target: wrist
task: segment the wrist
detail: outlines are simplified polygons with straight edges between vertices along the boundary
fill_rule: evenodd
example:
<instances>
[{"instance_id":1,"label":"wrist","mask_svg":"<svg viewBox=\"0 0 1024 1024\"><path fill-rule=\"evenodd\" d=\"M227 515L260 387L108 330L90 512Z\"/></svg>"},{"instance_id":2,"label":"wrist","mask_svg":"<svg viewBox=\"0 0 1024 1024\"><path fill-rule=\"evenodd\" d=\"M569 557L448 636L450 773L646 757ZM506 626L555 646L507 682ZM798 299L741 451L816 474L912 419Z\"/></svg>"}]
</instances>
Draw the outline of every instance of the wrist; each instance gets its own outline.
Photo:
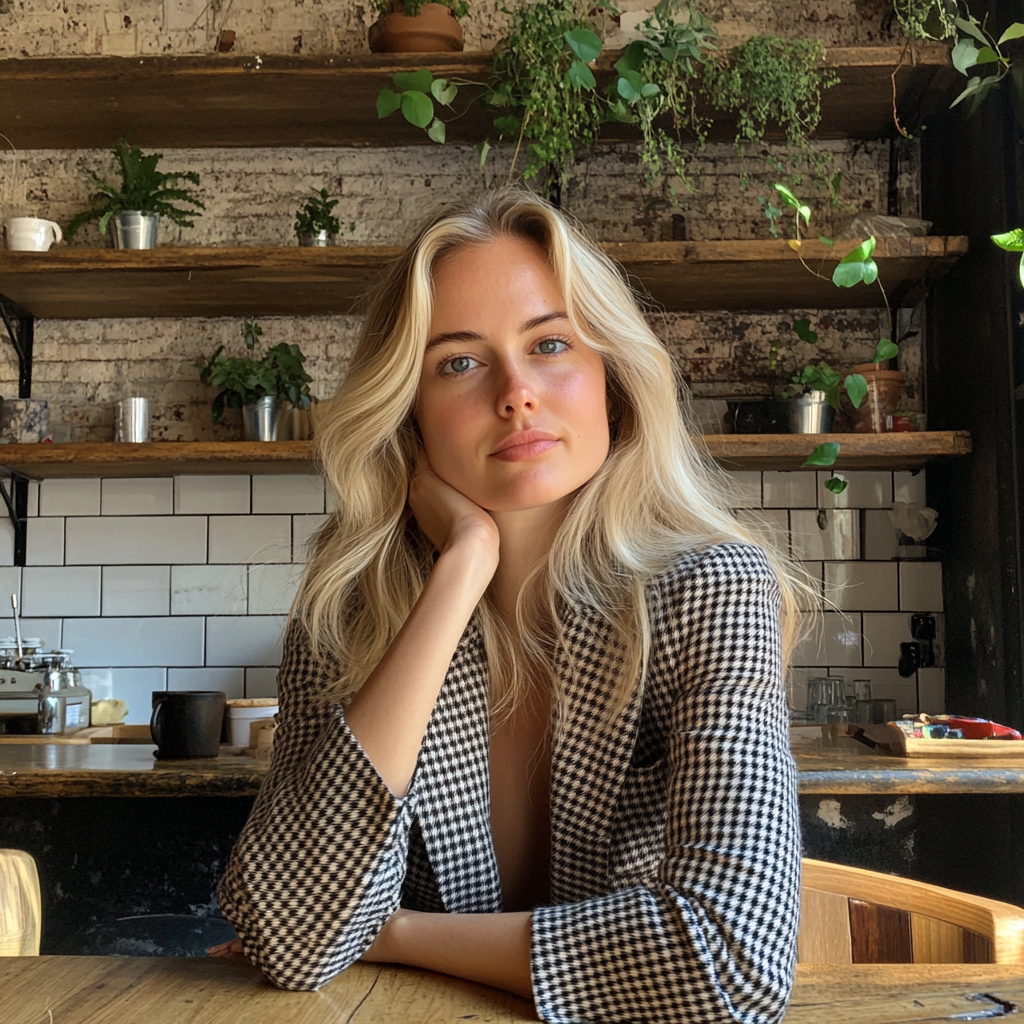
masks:
<instances>
[{"instance_id":1,"label":"wrist","mask_svg":"<svg viewBox=\"0 0 1024 1024\"><path fill-rule=\"evenodd\" d=\"M434 572L440 574L450 573L465 581L468 591L474 595L473 602L474 606L486 589L493 576L498 564L498 542L475 532L455 538L442 550L434 567Z\"/></svg>"},{"instance_id":2,"label":"wrist","mask_svg":"<svg viewBox=\"0 0 1024 1024\"><path fill-rule=\"evenodd\" d=\"M408 963L406 956L408 945L408 933L412 918L416 916L417 912L400 908L389 919L380 935L383 940L383 952L388 962L395 963Z\"/></svg>"}]
</instances>

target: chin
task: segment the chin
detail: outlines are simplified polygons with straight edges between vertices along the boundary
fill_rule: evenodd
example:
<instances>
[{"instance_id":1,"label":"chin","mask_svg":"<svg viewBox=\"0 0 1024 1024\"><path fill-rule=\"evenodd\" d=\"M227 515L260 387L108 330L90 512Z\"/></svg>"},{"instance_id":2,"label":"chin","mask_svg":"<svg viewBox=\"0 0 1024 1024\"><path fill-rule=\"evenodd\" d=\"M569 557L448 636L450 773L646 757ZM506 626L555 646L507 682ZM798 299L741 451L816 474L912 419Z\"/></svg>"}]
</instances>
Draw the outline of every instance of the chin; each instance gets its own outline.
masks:
<instances>
[{"instance_id":1,"label":"chin","mask_svg":"<svg viewBox=\"0 0 1024 1024\"><path fill-rule=\"evenodd\" d=\"M475 494L469 491L465 492L477 505L492 513L504 513L525 511L549 506L561 502L572 495L588 481L585 480L554 483L550 482L526 481L515 484L476 490Z\"/></svg>"}]
</instances>

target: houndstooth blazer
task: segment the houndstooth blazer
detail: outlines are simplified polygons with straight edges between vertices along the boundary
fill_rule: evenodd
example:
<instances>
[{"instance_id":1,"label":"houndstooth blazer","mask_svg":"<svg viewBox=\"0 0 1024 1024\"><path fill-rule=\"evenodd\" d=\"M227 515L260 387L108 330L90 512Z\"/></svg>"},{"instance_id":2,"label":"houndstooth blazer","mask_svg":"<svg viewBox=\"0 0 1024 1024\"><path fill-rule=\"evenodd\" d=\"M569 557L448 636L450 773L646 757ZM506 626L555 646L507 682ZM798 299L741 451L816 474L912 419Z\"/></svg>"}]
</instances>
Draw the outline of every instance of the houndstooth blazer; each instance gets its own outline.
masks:
<instances>
[{"instance_id":1,"label":"houndstooth blazer","mask_svg":"<svg viewBox=\"0 0 1024 1024\"><path fill-rule=\"evenodd\" d=\"M730 542L687 553L647 587L654 642L643 684L612 730L601 726L616 660L609 627L590 609L568 611L558 668L567 690L566 728L551 753L551 903L532 914L531 973L538 1013L551 1024L680 1022L766 1024L782 1017L792 983L799 907L800 854L794 765L788 745L786 704L780 678L779 587L761 549ZM280 704L273 762L220 885L221 908L240 934L246 954L281 988L316 989L361 956L398 906L432 912L487 913L503 909L490 831L488 749L488 671L481 633L471 621L458 645L429 723L409 794L393 798L347 727L343 708L318 699L331 673L314 663L299 625L290 627L278 683Z\"/></svg>"}]
</instances>

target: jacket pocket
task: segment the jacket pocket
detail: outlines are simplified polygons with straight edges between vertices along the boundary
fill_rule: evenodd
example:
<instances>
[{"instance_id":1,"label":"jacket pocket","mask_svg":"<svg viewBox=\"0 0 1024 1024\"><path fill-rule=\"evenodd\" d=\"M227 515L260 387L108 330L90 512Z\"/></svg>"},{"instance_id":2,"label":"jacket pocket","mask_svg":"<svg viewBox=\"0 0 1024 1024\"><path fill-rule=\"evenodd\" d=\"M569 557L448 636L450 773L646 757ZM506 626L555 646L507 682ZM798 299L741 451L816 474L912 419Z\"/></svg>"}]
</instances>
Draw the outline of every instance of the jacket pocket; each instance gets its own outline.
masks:
<instances>
[{"instance_id":1,"label":"jacket pocket","mask_svg":"<svg viewBox=\"0 0 1024 1024\"><path fill-rule=\"evenodd\" d=\"M618 808L612 829L609 853L609 868L611 879L618 886L640 882L653 877L664 854L667 811L667 786L668 757L664 757L651 764L631 767L626 771L619 797Z\"/></svg>"}]
</instances>

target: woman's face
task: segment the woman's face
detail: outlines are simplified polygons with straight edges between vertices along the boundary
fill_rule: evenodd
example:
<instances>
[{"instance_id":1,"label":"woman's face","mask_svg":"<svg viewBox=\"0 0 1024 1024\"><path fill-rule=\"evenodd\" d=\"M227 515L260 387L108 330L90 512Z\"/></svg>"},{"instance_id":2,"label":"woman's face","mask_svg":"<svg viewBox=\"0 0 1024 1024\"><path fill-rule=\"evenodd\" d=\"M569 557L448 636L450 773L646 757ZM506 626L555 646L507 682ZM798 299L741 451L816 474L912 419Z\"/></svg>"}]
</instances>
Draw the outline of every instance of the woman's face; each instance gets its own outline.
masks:
<instances>
[{"instance_id":1,"label":"woman's face","mask_svg":"<svg viewBox=\"0 0 1024 1024\"><path fill-rule=\"evenodd\" d=\"M595 475L609 452L609 438L604 361L599 353L578 339L567 318L561 290L539 247L521 238L503 238L458 249L435 266L433 316L421 374L416 416L432 468L441 478L483 508L497 513L549 506L575 491Z\"/></svg>"}]
</instances>

